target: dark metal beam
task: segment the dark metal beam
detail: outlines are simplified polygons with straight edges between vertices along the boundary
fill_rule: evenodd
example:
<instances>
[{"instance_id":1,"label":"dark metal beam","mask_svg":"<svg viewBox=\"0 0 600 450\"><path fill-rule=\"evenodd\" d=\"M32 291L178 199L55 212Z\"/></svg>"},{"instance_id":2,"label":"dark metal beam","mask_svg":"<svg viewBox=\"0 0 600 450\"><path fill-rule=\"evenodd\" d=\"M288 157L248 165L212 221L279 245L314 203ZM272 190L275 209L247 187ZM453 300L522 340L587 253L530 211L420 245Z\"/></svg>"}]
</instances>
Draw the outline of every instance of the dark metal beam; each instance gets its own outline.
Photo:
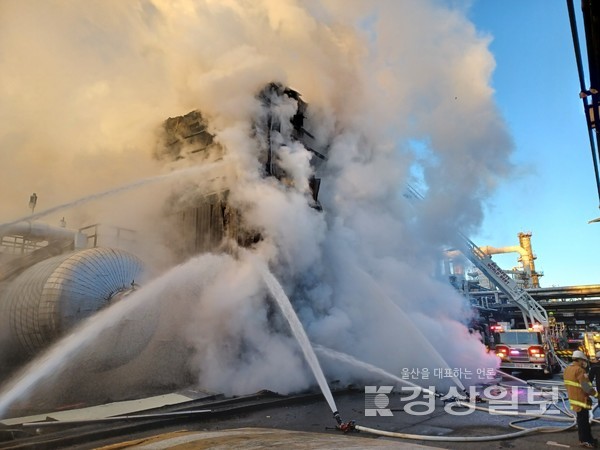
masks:
<instances>
[{"instance_id":1,"label":"dark metal beam","mask_svg":"<svg viewBox=\"0 0 600 450\"><path fill-rule=\"evenodd\" d=\"M588 130L588 136L592 155L598 198L600 203L600 175L598 165L598 143L600 139L600 132L597 125L600 111L600 98L598 80L598 69L600 65L599 56L600 48L598 32L598 0L593 7L594 0L582 0L582 12L584 16L584 22L588 52L588 61L591 84L589 90L586 86L582 58L582 54L579 39L573 0L566 0L568 11L580 85L580 95L582 99ZM587 100L591 95L592 101L591 106Z\"/></svg>"}]
</instances>

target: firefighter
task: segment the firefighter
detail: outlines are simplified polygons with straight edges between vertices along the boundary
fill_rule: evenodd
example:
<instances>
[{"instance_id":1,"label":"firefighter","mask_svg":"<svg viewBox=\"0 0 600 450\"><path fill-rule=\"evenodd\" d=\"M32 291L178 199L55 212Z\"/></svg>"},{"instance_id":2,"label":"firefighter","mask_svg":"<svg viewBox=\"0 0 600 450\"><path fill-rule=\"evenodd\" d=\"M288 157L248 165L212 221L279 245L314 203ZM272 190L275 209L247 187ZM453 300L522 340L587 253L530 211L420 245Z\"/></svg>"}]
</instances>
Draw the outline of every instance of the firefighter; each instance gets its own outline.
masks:
<instances>
[{"instance_id":1,"label":"firefighter","mask_svg":"<svg viewBox=\"0 0 600 450\"><path fill-rule=\"evenodd\" d=\"M591 385L589 381L586 368L588 363L586 355L580 349L573 352L572 358L573 362L564 371L564 382L569 398L570 408L576 412L577 424L580 446L587 448L596 448L597 440L592 437L589 415L592 405L590 396L598 397L597 393Z\"/></svg>"}]
</instances>

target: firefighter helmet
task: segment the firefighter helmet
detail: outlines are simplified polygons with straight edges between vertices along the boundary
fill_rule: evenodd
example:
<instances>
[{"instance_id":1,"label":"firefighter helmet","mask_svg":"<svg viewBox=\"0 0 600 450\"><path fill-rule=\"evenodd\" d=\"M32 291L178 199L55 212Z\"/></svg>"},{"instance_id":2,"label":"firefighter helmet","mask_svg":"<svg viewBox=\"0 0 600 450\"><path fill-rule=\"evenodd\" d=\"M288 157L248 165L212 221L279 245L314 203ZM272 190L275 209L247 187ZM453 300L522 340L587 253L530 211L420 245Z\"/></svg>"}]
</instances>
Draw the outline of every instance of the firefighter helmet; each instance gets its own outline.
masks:
<instances>
[{"instance_id":1,"label":"firefighter helmet","mask_svg":"<svg viewBox=\"0 0 600 450\"><path fill-rule=\"evenodd\" d=\"M574 360L579 359L587 360L587 358L586 356L583 352L579 350L575 350L572 355L572 359Z\"/></svg>"}]
</instances>

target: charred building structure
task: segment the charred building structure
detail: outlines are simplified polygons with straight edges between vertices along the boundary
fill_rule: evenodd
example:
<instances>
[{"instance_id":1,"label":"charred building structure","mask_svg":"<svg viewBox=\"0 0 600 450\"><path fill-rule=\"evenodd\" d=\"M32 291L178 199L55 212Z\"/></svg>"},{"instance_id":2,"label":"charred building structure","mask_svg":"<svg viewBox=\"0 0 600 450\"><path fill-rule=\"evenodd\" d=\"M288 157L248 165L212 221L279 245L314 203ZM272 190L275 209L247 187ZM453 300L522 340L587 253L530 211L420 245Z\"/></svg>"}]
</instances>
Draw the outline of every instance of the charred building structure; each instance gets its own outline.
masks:
<instances>
[{"instance_id":1,"label":"charred building structure","mask_svg":"<svg viewBox=\"0 0 600 450\"><path fill-rule=\"evenodd\" d=\"M285 185L292 185L292 179L279 164L278 153L282 145L288 142L298 141L313 154L312 162L315 172L325 158L326 149L315 150L315 137L305 128L308 104L302 100L299 93L278 83L273 82L264 87L257 96L262 108L262 113L253 119L251 139L255 140L259 148L259 160L263 176L276 178ZM169 203L167 214L176 216L174 223L177 228L177 235L183 238L184 248L179 249L185 256L222 249L228 240L236 241L239 246L249 246L260 240L260 234L245 226L242 215L228 204L228 190L215 183L216 187L203 194L191 197L174 194L178 200ZM226 150L221 145L215 135L211 134L208 121L198 109L181 116L170 118L164 122L161 143L156 153L157 159L173 161L186 158L196 158L202 163L218 161ZM322 210L318 198L321 179L315 175L309 179L310 197L309 202L316 210ZM288 122L283 122L275 110L282 102L292 102L295 109ZM185 202L180 201L181 197L185 197Z\"/></svg>"},{"instance_id":2,"label":"charred building structure","mask_svg":"<svg viewBox=\"0 0 600 450\"><path fill-rule=\"evenodd\" d=\"M103 246L99 240L99 225L73 230L60 226L51 226L41 222L25 222L0 226L0 352L4 369L20 364L46 348L78 323L134 290L143 270L142 261L131 253L113 245ZM215 182L212 188L199 192L175 192L165 206L157 205L170 219L172 235L176 236L175 250L180 261L204 252L229 251L228 243L235 242L240 246L249 246L261 239L260 233L246 226L242 213L229 204L227 185ZM307 121L307 105L297 92L278 83L270 83L256 95L262 110L253 120L251 138L259 148L259 162L263 177L273 177L286 185L292 185L292 179L279 164L278 153L283 145L299 141L316 156L310 160L315 169L325 158L325 150L315 151L315 138L305 128ZM167 119L163 124L155 156L161 161L170 162L189 158L193 164L208 164L220 160L228 149L222 147L201 111L195 110L184 115ZM309 181L310 193L309 204L317 210L322 209L318 199L320 179L314 175ZM294 111L290 118L282 119L275 109L284 102ZM133 231L117 229L117 238ZM215 179L224 176L216 172Z\"/></svg>"}]
</instances>

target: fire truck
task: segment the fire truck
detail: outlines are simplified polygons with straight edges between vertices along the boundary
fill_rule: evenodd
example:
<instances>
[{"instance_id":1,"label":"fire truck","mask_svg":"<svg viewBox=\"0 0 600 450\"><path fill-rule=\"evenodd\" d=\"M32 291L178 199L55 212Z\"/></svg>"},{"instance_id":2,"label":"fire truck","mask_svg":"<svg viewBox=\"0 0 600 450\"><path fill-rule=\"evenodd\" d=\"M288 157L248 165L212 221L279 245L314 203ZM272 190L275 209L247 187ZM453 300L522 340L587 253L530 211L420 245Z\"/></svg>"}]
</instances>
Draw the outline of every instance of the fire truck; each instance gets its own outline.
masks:
<instances>
[{"instance_id":1,"label":"fire truck","mask_svg":"<svg viewBox=\"0 0 600 450\"><path fill-rule=\"evenodd\" d=\"M522 370L537 371L544 375L548 375L560 371L560 364L553 351L552 344L540 324L536 324L527 329L511 329L509 324L503 323L499 323L490 327L492 333L494 344L494 350L496 354L500 359L500 369L509 372L516 370Z\"/></svg>"},{"instance_id":2,"label":"fire truck","mask_svg":"<svg viewBox=\"0 0 600 450\"><path fill-rule=\"evenodd\" d=\"M555 324L549 319L547 311L523 288L494 262L489 255L484 252L466 236L459 231L455 229L457 249L479 269L499 290L505 294L511 303L517 306L522 313L524 328L519 330L511 329L507 323L499 324L500 328L492 331L494 340L491 347L501 360L500 368L507 370L519 369L523 370L528 369L541 371L546 375L564 368L567 364L557 356L554 343L554 337L551 332ZM421 200L425 198L415 189L409 185L404 196L409 199Z\"/></svg>"}]
</instances>

